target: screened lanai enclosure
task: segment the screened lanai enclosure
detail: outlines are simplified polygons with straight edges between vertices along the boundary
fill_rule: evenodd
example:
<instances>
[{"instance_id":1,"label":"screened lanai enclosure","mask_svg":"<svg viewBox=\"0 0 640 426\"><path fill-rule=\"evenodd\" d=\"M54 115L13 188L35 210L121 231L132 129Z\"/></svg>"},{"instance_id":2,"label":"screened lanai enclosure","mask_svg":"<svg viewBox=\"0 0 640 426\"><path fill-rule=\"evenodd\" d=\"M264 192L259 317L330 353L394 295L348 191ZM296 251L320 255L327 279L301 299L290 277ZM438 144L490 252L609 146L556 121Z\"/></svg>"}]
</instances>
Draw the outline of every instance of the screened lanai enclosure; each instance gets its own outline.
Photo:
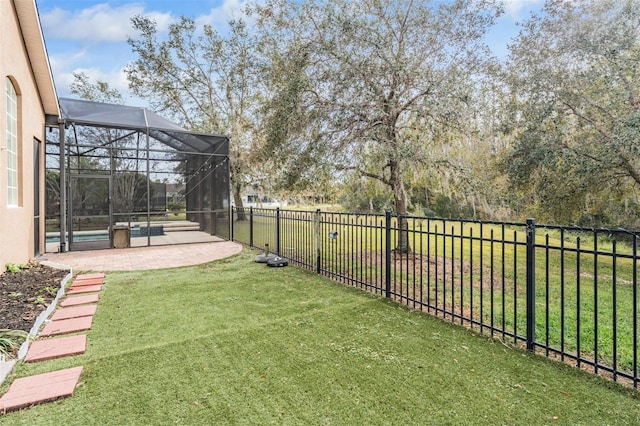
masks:
<instances>
[{"instance_id":1,"label":"screened lanai enclosure","mask_svg":"<svg viewBox=\"0 0 640 426\"><path fill-rule=\"evenodd\" d=\"M144 108L59 98L61 116L57 123L48 123L46 147L46 211L47 251L58 251L146 246L198 242L218 241L229 238L229 139L223 136L190 132Z\"/></svg>"}]
</instances>

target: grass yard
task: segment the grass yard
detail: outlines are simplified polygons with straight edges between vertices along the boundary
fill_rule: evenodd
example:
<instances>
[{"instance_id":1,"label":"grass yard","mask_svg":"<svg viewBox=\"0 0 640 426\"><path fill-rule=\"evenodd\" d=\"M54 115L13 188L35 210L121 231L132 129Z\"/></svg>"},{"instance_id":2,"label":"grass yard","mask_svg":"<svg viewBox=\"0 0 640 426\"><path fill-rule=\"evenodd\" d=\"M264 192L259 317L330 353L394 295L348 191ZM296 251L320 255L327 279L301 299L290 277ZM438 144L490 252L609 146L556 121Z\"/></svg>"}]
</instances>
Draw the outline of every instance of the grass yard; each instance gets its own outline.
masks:
<instances>
[{"instance_id":1,"label":"grass yard","mask_svg":"<svg viewBox=\"0 0 640 426\"><path fill-rule=\"evenodd\" d=\"M464 317L470 322L496 329L494 335L513 335L524 336L526 328L526 235L524 227L433 219L411 218L408 224L409 232L408 239L413 251L411 256L393 257L391 271L392 297L413 306L420 301L433 312L437 309L441 316ZM538 228L536 235L536 335L538 343L634 375L635 302L633 283L638 261L632 259L633 248L626 242L614 243L611 235ZM279 211L281 253L307 265L315 265L318 245L321 250L321 265L327 276L359 286L361 281L374 285L380 295L384 288L385 270L384 254L386 247L383 216L330 213L323 214L321 225L314 222L314 212ZM234 239L261 247L267 242L273 250L276 245L276 215L273 211L255 209L253 222L234 222ZM398 232L392 230L391 240L394 248ZM329 238L330 233L335 233L337 238ZM509 339L516 344L522 343L516 339ZM393 218L392 229L398 226Z\"/></svg>"},{"instance_id":2,"label":"grass yard","mask_svg":"<svg viewBox=\"0 0 640 426\"><path fill-rule=\"evenodd\" d=\"M506 347L467 330L362 291L350 288L297 268L270 268L251 262L255 253L247 251L233 258L200 266L158 271L109 273L84 355L32 365L19 365L17 377L84 365L81 383L73 397L0 417L0 425L27 425L292 424L345 425L368 424L444 424L627 425L640 423L640 405L636 391L570 367Z\"/></svg>"}]
</instances>

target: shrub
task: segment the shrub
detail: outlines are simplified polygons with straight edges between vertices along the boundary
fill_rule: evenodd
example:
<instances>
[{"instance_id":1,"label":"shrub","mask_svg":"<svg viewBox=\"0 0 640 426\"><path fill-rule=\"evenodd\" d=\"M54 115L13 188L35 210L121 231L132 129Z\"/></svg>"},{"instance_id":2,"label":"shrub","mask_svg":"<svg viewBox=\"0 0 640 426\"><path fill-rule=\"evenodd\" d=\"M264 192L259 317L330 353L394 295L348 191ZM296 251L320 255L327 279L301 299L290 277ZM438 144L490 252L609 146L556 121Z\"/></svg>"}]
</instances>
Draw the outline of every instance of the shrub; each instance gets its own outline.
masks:
<instances>
[{"instance_id":1,"label":"shrub","mask_svg":"<svg viewBox=\"0 0 640 426\"><path fill-rule=\"evenodd\" d=\"M179 212L180 212L186 209L186 204L183 202L169 202L167 205L168 210L172 211L176 216Z\"/></svg>"}]
</instances>

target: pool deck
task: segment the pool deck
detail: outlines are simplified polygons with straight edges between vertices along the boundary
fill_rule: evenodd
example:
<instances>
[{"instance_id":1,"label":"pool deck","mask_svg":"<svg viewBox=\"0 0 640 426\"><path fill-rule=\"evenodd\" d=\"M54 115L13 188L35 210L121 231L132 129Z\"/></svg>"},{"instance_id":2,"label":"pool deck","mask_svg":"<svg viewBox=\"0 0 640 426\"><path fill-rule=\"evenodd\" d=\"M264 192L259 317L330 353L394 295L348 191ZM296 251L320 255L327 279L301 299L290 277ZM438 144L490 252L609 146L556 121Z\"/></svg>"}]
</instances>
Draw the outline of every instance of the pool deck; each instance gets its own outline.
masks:
<instances>
[{"instance_id":1,"label":"pool deck","mask_svg":"<svg viewBox=\"0 0 640 426\"><path fill-rule=\"evenodd\" d=\"M81 271L109 271L142 270L169 268L201 264L229 257L238 253L242 250L242 245L229 241L221 241L212 242L170 245L115 249L108 249L59 253L45 253L36 260L70 266L73 270L74 274Z\"/></svg>"}]
</instances>

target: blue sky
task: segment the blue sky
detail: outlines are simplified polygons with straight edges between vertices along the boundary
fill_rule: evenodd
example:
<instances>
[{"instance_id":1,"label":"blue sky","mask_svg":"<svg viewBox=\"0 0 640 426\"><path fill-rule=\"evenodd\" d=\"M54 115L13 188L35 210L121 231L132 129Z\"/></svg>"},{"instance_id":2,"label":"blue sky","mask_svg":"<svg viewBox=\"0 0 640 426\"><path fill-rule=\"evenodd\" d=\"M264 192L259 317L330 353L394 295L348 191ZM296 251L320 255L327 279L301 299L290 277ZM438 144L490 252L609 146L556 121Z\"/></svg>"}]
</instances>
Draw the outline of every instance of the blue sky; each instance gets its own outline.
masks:
<instances>
[{"instance_id":1,"label":"blue sky","mask_svg":"<svg viewBox=\"0 0 640 426\"><path fill-rule=\"evenodd\" d=\"M62 97L69 96L69 84L73 81L72 72L84 72L93 80L99 79L107 82L122 93L129 104L142 105L143 101L129 96L127 83L123 69L134 58L126 41L129 36L136 37L130 25L130 17L139 14L148 15L156 21L160 30L164 30L181 16L188 16L200 23L208 23L221 30L230 18L240 16L245 0L42 0L37 0L38 9L58 95ZM505 0L506 12L489 35L488 42L496 54L502 56L506 55L506 45L518 30L516 23L541 7L543 0Z\"/></svg>"}]
</instances>

